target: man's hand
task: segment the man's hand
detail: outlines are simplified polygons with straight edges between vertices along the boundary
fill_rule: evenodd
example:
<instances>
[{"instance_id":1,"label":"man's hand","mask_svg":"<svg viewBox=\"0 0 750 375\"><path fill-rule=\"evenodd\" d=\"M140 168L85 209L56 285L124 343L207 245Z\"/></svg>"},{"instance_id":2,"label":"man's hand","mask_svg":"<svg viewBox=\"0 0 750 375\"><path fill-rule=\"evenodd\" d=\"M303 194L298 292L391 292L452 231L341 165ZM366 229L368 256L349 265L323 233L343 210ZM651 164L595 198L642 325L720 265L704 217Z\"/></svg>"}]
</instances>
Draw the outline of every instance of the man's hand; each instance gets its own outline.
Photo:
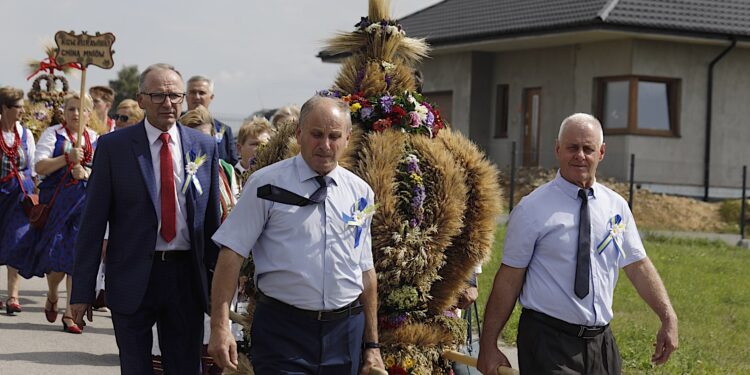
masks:
<instances>
[{"instance_id":1,"label":"man's hand","mask_svg":"<svg viewBox=\"0 0 750 375\"><path fill-rule=\"evenodd\" d=\"M362 375L366 375L370 374L371 368L376 367L376 368L385 369L385 367L381 355L380 350L376 348L372 348L368 349L363 349L363 361L362 366L359 373Z\"/></svg>"},{"instance_id":2,"label":"man's hand","mask_svg":"<svg viewBox=\"0 0 750 375\"><path fill-rule=\"evenodd\" d=\"M228 327L212 327L208 348L208 352L216 364L223 369L229 369L237 371L238 359L237 348L235 340Z\"/></svg>"},{"instance_id":3,"label":"man's hand","mask_svg":"<svg viewBox=\"0 0 750 375\"><path fill-rule=\"evenodd\" d=\"M75 323L80 327L85 327L85 322L83 321L84 313L87 318L89 322L93 322L93 312L91 304L85 304L80 303L76 304L71 304L70 307L71 315Z\"/></svg>"},{"instance_id":4,"label":"man's hand","mask_svg":"<svg viewBox=\"0 0 750 375\"><path fill-rule=\"evenodd\" d=\"M507 357L494 344L494 347L490 347L480 346L480 349L478 357L477 368L482 374L490 374L494 375L498 373L499 366L512 367Z\"/></svg>"},{"instance_id":5,"label":"man's hand","mask_svg":"<svg viewBox=\"0 0 750 375\"><path fill-rule=\"evenodd\" d=\"M662 323L656 337L655 350L652 356L652 362L658 365L666 363L670 356L678 347L678 331L677 322L674 320L670 320Z\"/></svg>"},{"instance_id":6,"label":"man's hand","mask_svg":"<svg viewBox=\"0 0 750 375\"><path fill-rule=\"evenodd\" d=\"M457 307L462 310L467 308L476 300L478 296L478 292L477 287L472 286L468 286L467 288L462 291L459 295L458 300L456 306Z\"/></svg>"}]
</instances>

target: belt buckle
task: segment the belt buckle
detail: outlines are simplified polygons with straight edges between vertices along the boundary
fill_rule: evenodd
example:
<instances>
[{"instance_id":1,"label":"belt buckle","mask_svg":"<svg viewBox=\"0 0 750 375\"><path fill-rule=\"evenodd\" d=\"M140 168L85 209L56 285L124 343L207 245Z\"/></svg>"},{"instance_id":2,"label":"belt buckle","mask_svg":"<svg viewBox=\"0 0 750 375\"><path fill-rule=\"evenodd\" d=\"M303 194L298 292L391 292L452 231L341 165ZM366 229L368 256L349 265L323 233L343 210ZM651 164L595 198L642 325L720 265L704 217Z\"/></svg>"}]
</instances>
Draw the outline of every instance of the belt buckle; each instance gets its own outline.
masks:
<instances>
[{"instance_id":1,"label":"belt buckle","mask_svg":"<svg viewBox=\"0 0 750 375\"><path fill-rule=\"evenodd\" d=\"M586 331L586 327L584 326L580 326L580 328L577 337L581 338L582 337Z\"/></svg>"},{"instance_id":2,"label":"belt buckle","mask_svg":"<svg viewBox=\"0 0 750 375\"><path fill-rule=\"evenodd\" d=\"M161 261L164 261L162 262L166 261L166 251L162 251L161 254Z\"/></svg>"},{"instance_id":3,"label":"belt buckle","mask_svg":"<svg viewBox=\"0 0 750 375\"><path fill-rule=\"evenodd\" d=\"M322 321L323 319L322 320L323 311L318 311L317 314L317 321Z\"/></svg>"}]
</instances>

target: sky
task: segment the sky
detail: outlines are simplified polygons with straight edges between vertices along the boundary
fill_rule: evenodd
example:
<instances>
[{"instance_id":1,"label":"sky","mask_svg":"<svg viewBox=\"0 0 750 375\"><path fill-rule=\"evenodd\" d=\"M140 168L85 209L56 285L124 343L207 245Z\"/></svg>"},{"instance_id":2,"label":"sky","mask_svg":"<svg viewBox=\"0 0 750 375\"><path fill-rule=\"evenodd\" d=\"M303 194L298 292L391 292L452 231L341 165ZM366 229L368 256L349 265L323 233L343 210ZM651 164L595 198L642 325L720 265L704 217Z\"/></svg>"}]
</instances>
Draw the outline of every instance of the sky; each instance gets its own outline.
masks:
<instances>
[{"instance_id":1,"label":"sky","mask_svg":"<svg viewBox=\"0 0 750 375\"><path fill-rule=\"evenodd\" d=\"M330 87L338 71L338 64L324 63L315 57L324 45L324 41L340 31L352 31L359 19L367 13L367 0L267 0L159 1L139 0L118 2L98 0L12 0L3 2L1 9L4 39L0 59L0 85L9 85L29 91L32 81L27 81L27 61L44 59L43 45L46 40L53 44L53 35L58 31L89 32L112 32L116 37L113 69L106 70L90 65L86 78L87 88L93 85L107 85L124 65L137 65L140 71L153 63L164 62L174 64L185 79L198 74L215 79L215 98L210 109L217 118L235 122L262 108L274 108L292 103L301 104L318 90ZM391 0L391 15L398 18L435 4L441 0ZM72 90L80 90L80 75L68 77Z\"/></svg>"}]
</instances>

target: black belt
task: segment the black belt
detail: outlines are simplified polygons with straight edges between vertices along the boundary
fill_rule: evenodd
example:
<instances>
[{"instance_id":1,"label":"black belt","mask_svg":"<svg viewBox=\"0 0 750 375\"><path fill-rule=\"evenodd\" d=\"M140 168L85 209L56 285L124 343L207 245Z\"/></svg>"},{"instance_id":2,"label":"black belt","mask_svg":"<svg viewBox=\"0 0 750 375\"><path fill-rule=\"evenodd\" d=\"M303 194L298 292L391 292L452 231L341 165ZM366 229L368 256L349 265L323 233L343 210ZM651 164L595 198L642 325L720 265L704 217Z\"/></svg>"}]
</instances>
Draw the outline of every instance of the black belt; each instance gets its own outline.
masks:
<instances>
[{"instance_id":1,"label":"black belt","mask_svg":"<svg viewBox=\"0 0 750 375\"><path fill-rule=\"evenodd\" d=\"M159 261L168 262L176 261L188 258L192 251L178 250L174 250L170 251L154 251L152 256L155 261Z\"/></svg>"},{"instance_id":2,"label":"black belt","mask_svg":"<svg viewBox=\"0 0 750 375\"><path fill-rule=\"evenodd\" d=\"M532 318L551 327L570 335L581 338L590 339L595 337L602 333L608 328L609 324L602 326L588 326L572 324L537 311L525 308L522 310L523 314L527 314Z\"/></svg>"},{"instance_id":3,"label":"black belt","mask_svg":"<svg viewBox=\"0 0 750 375\"><path fill-rule=\"evenodd\" d=\"M310 319L320 321L332 321L341 319L361 313L363 310L363 306L356 300L349 304L339 309L324 311L317 311L301 309L265 295L260 290L256 290L256 298L257 302L300 316Z\"/></svg>"}]
</instances>

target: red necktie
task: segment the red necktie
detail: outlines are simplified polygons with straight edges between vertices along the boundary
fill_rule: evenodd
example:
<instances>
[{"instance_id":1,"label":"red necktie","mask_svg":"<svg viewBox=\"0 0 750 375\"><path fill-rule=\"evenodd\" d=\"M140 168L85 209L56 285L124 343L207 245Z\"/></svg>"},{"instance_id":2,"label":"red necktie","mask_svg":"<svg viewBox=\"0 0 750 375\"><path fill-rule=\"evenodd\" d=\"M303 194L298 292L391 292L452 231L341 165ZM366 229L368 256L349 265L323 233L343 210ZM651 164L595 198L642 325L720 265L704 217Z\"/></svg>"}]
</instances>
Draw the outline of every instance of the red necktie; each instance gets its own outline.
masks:
<instances>
[{"instance_id":1,"label":"red necktie","mask_svg":"<svg viewBox=\"0 0 750 375\"><path fill-rule=\"evenodd\" d=\"M174 238L176 234L175 214L176 210L176 200L174 176L172 155L169 147L170 135L167 133L162 133L160 137L162 144L160 152L160 171L161 193L161 228L160 233L162 237L166 242L170 242Z\"/></svg>"}]
</instances>

